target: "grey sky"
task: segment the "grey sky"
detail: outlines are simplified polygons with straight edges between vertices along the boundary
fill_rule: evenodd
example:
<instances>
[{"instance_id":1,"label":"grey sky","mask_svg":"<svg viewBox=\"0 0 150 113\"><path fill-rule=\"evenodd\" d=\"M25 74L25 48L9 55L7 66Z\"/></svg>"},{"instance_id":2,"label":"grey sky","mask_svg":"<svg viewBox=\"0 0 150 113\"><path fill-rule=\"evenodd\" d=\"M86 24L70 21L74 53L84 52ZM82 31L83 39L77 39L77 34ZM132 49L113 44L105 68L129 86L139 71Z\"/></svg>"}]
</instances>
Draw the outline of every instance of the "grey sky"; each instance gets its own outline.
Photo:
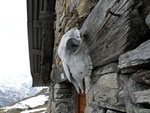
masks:
<instances>
[{"instance_id":1,"label":"grey sky","mask_svg":"<svg viewBox=\"0 0 150 113\"><path fill-rule=\"evenodd\" d=\"M18 76L30 74L29 67L28 45L27 34L27 26L26 7L26 0L1 0L0 7L0 78L2 81L3 77L9 77L10 79L14 78Z\"/></svg>"}]
</instances>

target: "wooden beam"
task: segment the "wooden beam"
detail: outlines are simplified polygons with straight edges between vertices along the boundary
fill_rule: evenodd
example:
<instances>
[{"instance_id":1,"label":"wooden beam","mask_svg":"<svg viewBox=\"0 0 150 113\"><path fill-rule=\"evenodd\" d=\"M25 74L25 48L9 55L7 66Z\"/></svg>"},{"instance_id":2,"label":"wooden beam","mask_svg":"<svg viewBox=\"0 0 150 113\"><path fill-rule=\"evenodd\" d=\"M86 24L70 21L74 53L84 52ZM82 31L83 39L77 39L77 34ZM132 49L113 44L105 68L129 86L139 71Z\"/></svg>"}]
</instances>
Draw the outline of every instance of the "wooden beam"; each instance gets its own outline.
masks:
<instances>
[{"instance_id":1,"label":"wooden beam","mask_svg":"<svg viewBox=\"0 0 150 113\"><path fill-rule=\"evenodd\" d=\"M41 55L41 53L42 51L38 49L32 49L32 54L37 55Z\"/></svg>"},{"instance_id":2,"label":"wooden beam","mask_svg":"<svg viewBox=\"0 0 150 113\"><path fill-rule=\"evenodd\" d=\"M82 47L90 54L93 64L94 68L117 61L119 57L121 54L134 48L137 46L139 41L143 39L142 34L145 30L147 26L145 24L141 14L139 13L138 12L137 8L137 4L135 4L134 0L121 0L118 2L115 0L109 1L111 0L100 0L91 12L85 21L81 29L83 31L87 34L87 38L85 38L85 45ZM136 9L137 13L135 14L134 12Z\"/></svg>"},{"instance_id":3,"label":"wooden beam","mask_svg":"<svg viewBox=\"0 0 150 113\"><path fill-rule=\"evenodd\" d=\"M40 17L39 17L41 21L48 21L52 23L55 21L55 13L52 11L41 11L40 13Z\"/></svg>"},{"instance_id":4,"label":"wooden beam","mask_svg":"<svg viewBox=\"0 0 150 113\"><path fill-rule=\"evenodd\" d=\"M34 73L31 75L36 76L40 76L40 73Z\"/></svg>"},{"instance_id":5,"label":"wooden beam","mask_svg":"<svg viewBox=\"0 0 150 113\"><path fill-rule=\"evenodd\" d=\"M38 28L42 28L42 22L37 20L33 20L33 27Z\"/></svg>"}]
</instances>

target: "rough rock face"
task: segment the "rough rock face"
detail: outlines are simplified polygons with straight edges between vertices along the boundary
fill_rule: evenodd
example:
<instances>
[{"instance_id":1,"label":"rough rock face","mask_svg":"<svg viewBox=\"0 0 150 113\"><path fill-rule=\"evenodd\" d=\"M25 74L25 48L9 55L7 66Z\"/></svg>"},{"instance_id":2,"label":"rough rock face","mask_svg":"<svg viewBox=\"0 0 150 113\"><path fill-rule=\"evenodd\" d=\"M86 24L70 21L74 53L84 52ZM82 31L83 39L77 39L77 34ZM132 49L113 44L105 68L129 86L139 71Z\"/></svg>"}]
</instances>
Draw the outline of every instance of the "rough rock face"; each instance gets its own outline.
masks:
<instances>
[{"instance_id":1,"label":"rough rock face","mask_svg":"<svg viewBox=\"0 0 150 113\"><path fill-rule=\"evenodd\" d=\"M148 90L140 91L134 92L134 94L135 98L134 103L150 103L150 89Z\"/></svg>"},{"instance_id":2,"label":"rough rock face","mask_svg":"<svg viewBox=\"0 0 150 113\"><path fill-rule=\"evenodd\" d=\"M150 95L149 97L150 91L149 81L150 79L149 73L150 67L146 64L150 62L149 61L150 55L149 48L150 41L148 40L135 49L120 56L119 61L118 69L116 69L116 64L111 64L104 66L93 72L93 75L86 81L90 81L87 87L90 87L88 91L87 92L87 106L85 110L85 113L94 113L94 110L97 110L97 108L104 108L111 109L104 112L105 113L118 113L122 112L133 113L149 113L150 111L150 107L149 109L150 103ZM136 61L136 65L132 66L133 65L125 65L128 68L125 70L130 70L134 67L134 71L130 72L131 71L125 71L128 73L121 73L116 70L121 70L125 68L120 68L123 62L126 64L129 60L130 64L132 64L132 62ZM143 58L145 60L139 60ZM136 57L131 57L134 55ZM112 66L111 68L109 67ZM115 111L110 111L113 110Z\"/></svg>"},{"instance_id":3,"label":"rough rock face","mask_svg":"<svg viewBox=\"0 0 150 113\"><path fill-rule=\"evenodd\" d=\"M49 113L53 112L51 113L74 113L75 109L74 98L75 100L75 93L71 84L67 83L62 83L60 84L55 84L53 91L54 94L51 93L54 97L51 96L51 97L53 101L51 104L51 112L49 111Z\"/></svg>"},{"instance_id":4,"label":"rough rock face","mask_svg":"<svg viewBox=\"0 0 150 113\"><path fill-rule=\"evenodd\" d=\"M86 100L86 107L84 111L86 113L150 113L150 65L150 36L149 38L150 31L147 25L148 19L149 18L147 15L150 11L142 13L148 9L146 4L150 2L143 0L144 1L136 0L117 0L113 1L107 0L56 0L56 12L57 18L56 22L54 59L52 76L57 81L55 86L54 89L54 100L51 105L52 113L76 113L75 106L76 106L75 101L76 96L75 93L75 89L65 80L57 80L61 78L59 77L62 73L65 75L63 71L58 69L63 65L56 53L57 48L64 33L74 27L78 27L79 29L83 30L86 37L85 42L83 47L85 50L89 50L89 54L92 60L93 66L92 76L85 77L84 82L85 82Z\"/></svg>"},{"instance_id":5,"label":"rough rock face","mask_svg":"<svg viewBox=\"0 0 150 113\"><path fill-rule=\"evenodd\" d=\"M134 50L128 52L120 56L119 60L119 64L118 67L121 69L128 68L136 66L139 66L143 64L150 63L150 40L147 41L143 43L138 47Z\"/></svg>"}]
</instances>

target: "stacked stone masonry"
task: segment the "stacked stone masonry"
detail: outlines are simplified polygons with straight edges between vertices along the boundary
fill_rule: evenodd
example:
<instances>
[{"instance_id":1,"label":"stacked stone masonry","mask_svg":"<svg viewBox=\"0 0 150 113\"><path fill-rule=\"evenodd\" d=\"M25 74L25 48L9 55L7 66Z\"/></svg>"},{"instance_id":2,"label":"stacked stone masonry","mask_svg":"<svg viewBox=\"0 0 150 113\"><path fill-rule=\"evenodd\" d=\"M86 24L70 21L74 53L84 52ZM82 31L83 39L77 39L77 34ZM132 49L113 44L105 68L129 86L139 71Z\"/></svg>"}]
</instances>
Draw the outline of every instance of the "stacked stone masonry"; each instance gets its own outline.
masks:
<instances>
[{"instance_id":1,"label":"stacked stone masonry","mask_svg":"<svg viewBox=\"0 0 150 113\"><path fill-rule=\"evenodd\" d=\"M94 67L92 74L84 79L85 84L86 96L86 104L85 113L150 113L150 35L150 31L148 26L146 22L150 19L148 15L150 7L150 1L148 0L92 0L56 0L56 19L55 40L54 59L52 75L56 79L63 71L58 72L58 68L62 67L62 63L57 54L57 48L63 34L72 28L77 27L83 30L87 35L84 47L89 53L92 59ZM66 80L55 83L54 90L54 99L51 105L51 109L52 113L76 113L76 92L74 86ZM121 16L116 16L111 14L108 9L115 13Z\"/></svg>"},{"instance_id":2,"label":"stacked stone masonry","mask_svg":"<svg viewBox=\"0 0 150 113\"><path fill-rule=\"evenodd\" d=\"M51 112L54 113L74 113L75 109L75 103L74 105L75 98L76 94L75 96L75 91L70 83L62 83L58 84L55 84L53 91L54 89L54 91L52 95L54 96L52 97L51 95L51 98L53 98L53 101L51 103Z\"/></svg>"}]
</instances>

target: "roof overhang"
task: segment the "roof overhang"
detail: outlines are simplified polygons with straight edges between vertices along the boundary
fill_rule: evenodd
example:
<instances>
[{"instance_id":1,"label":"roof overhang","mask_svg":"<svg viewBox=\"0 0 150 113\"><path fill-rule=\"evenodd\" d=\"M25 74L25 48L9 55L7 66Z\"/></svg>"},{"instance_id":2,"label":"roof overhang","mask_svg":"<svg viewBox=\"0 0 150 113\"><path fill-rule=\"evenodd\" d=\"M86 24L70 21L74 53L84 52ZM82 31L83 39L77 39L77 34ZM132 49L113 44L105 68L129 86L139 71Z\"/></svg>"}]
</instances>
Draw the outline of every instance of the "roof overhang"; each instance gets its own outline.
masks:
<instances>
[{"instance_id":1,"label":"roof overhang","mask_svg":"<svg viewBox=\"0 0 150 113\"><path fill-rule=\"evenodd\" d=\"M31 74L33 79L33 86L49 86L50 84L50 75L52 68L53 46L54 48L54 24L55 14L54 16L55 10L55 2L53 1L55 0L27 0L27 16L28 34L29 53L30 65ZM50 4L50 2L54 2L54 3Z\"/></svg>"}]
</instances>

